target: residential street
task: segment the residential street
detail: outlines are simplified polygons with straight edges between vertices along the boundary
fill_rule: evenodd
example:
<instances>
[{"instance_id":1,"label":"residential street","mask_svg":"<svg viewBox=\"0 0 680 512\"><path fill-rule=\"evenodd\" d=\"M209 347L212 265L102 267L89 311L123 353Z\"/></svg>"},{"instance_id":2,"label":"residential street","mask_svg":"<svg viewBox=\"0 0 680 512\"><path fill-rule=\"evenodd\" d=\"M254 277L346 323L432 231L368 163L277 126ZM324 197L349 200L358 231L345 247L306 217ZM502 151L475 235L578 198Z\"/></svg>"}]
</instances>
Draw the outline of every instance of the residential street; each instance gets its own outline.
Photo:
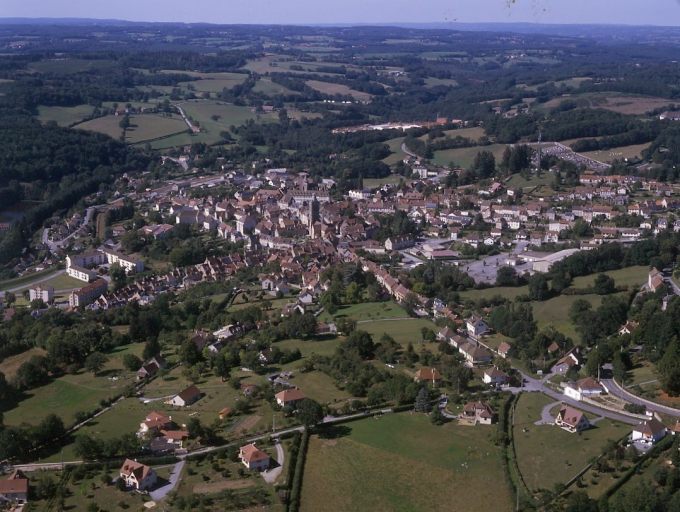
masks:
<instances>
[{"instance_id":1,"label":"residential street","mask_svg":"<svg viewBox=\"0 0 680 512\"><path fill-rule=\"evenodd\" d=\"M612 379L603 379L602 382L607 388L612 395L628 402L640 405L644 405L648 410L680 418L680 410L672 407L662 405L637 396L627 391Z\"/></svg>"},{"instance_id":2,"label":"residential street","mask_svg":"<svg viewBox=\"0 0 680 512\"><path fill-rule=\"evenodd\" d=\"M149 494L151 498L155 501L159 501L165 498L176 486L179 482L182 471L185 464L185 460L181 460L176 464L175 464L171 473L167 484L150 492Z\"/></svg>"}]
</instances>

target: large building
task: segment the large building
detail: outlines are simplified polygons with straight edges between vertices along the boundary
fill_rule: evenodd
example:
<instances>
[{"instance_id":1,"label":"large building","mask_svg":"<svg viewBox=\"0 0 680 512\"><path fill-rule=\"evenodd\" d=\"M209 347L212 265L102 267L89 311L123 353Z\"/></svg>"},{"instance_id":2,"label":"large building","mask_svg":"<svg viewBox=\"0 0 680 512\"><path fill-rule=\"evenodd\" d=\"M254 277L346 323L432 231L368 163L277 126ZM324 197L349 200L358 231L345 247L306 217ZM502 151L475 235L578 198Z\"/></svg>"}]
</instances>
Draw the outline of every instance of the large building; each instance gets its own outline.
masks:
<instances>
[{"instance_id":1,"label":"large building","mask_svg":"<svg viewBox=\"0 0 680 512\"><path fill-rule=\"evenodd\" d=\"M69 297L69 305L72 307L79 307L89 305L107 291L108 287L108 283L103 279L97 279L97 280L89 284L78 290L72 292Z\"/></svg>"},{"instance_id":2,"label":"large building","mask_svg":"<svg viewBox=\"0 0 680 512\"><path fill-rule=\"evenodd\" d=\"M54 288L50 286L39 286L29 289L29 298L31 302L35 300L42 300L46 304L51 303L54 299Z\"/></svg>"},{"instance_id":3,"label":"large building","mask_svg":"<svg viewBox=\"0 0 680 512\"><path fill-rule=\"evenodd\" d=\"M144 264L141 260L110 250L105 250L104 253L106 255L107 261L110 265L117 263L129 273L133 273L142 272L144 269Z\"/></svg>"}]
</instances>

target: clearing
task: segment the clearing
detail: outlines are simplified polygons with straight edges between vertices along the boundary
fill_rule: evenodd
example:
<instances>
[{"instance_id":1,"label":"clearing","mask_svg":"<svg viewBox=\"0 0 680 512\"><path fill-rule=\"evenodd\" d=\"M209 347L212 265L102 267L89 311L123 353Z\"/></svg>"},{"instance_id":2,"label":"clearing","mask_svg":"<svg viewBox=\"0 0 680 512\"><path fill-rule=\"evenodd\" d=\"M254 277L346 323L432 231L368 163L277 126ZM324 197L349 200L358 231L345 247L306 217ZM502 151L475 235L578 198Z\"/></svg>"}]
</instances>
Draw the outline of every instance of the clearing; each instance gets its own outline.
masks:
<instances>
[{"instance_id":1,"label":"clearing","mask_svg":"<svg viewBox=\"0 0 680 512\"><path fill-rule=\"evenodd\" d=\"M313 80L305 81L306 85L324 94L332 96L339 95L346 96L350 96L359 101L364 102L371 101L372 95L370 94L352 89L346 85L328 82Z\"/></svg>"},{"instance_id":2,"label":"clearing","mask_svg":"<svg viewBox=\"0 0 680 512\"><path fill-rule=\"evenodd\" d=\"M494 444L495 427L467 427L449 423L442 426L433 426L427 415L411 413L398 413L359 421L336 427L330 434L338 432L338 438L324 439L316 436L310 439L302 488L301 508L303 512L317 510L322 502L328 510L341 511L370 510L374 511L453 510L464 512L512 509L512 498L501 464L500 451Z\"/></svg>"},{"instance_id":3,"label":"clearing","mask_svg":"<svg viewBox=\"0 0 680 512\"><path fill-rule=\"evenodd\" d=\"M51 121L56 122L59 126L66 127L74 125L81 122L92 114L95 108L90 105L85 104L72 107L48 106L38 106L38 119L43 123Z\"/></svg>"},{"instance_id":4,"label":"clearing","mask_svg":"<svg viewBox=\"0 0 680 512\"><path fill-rule=\"evenodd\" d=\"M433 160L436 165L448 166L452 161L457 167L466 168L470 168L477 154L482 151L490 151L495 157L497 162L501 160L504 151L507 145L501 144L492 144L485 146L476 146L465 148L460 148L436 151Z\"/></svg>"}]
</instances>

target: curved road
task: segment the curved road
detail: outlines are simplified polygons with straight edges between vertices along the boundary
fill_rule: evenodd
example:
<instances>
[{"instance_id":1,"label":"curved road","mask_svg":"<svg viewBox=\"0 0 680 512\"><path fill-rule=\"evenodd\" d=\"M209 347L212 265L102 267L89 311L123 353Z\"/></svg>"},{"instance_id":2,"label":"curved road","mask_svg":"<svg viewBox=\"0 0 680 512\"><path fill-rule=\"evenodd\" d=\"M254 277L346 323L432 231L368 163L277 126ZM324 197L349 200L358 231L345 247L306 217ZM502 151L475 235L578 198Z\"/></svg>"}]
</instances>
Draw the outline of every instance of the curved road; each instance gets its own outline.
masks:
<instances>
[{"instance_id":1,"label":"curved road","mask_svg":"<svg viewBox=\"0 0 680 512\"><path fill-rule=\"evenodd\" d=\"M15 293L32 287L33 285L47 281L59 276L67 272L63 269L60 269L48 274L42 274L33 280L25 282L21 285L6 289L2 290L2 291Z\"/></svg>"},{"instance_id":2,"label":"curved road","mask_svg":"<svg viewBox=\"0 0 680 512\"><path fill-rule=\"evenodd\" d=\"M680 419L680 410L672 407L662 405L633 394L623 388L614 379L602 379L602 383L606 386L610 394L627 402L644 406L651 411L675 417Z\"/></svg>"}]
</instances>

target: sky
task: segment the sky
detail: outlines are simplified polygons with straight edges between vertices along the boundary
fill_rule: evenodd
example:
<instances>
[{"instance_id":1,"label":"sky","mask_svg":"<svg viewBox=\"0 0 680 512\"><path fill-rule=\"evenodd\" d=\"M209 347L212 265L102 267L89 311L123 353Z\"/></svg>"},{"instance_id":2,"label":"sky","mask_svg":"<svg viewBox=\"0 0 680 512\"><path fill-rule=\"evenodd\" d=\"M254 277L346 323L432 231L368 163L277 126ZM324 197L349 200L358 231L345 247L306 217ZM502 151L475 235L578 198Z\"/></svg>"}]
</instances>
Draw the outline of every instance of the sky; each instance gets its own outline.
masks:
<instances>
[{"instance_id":1,"label":"sky","mask_svg":"<svg viewBox=\"0 0 680 512\"><path fill-rule=\"evenodd\" d=\"M120 19L136 21L161 21L266 24L394 23L468 22L517 22L573 24L598 23L640 25L661 25L680 26L680 0L114 0L0 0L0 17L32 17Z\"/></svg>"}]
</instances>

